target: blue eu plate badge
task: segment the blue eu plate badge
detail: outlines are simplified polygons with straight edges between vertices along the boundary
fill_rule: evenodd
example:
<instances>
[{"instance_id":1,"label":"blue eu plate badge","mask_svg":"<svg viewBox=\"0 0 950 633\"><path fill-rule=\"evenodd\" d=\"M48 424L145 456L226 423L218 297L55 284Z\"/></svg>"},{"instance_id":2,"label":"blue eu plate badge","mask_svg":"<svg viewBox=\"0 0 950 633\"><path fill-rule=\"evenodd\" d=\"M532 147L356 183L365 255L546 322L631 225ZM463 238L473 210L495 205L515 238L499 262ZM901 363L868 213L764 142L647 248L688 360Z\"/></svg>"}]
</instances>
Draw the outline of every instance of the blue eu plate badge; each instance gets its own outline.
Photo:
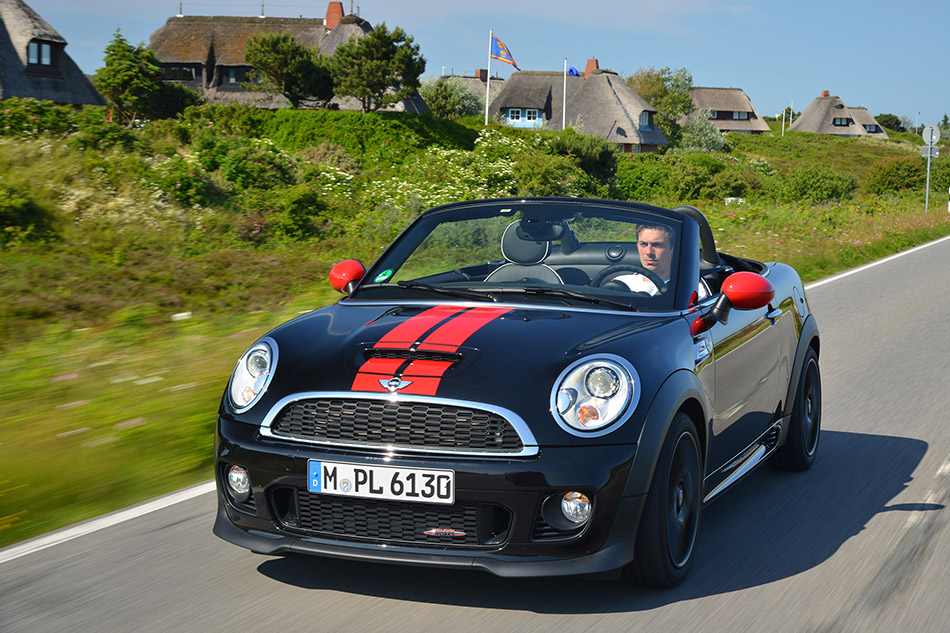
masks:
<instances>
[{"instance_id":1,"label":"blue eu plate badge","mask_svg":"<svg viewBox=\"0 0 950 633\"><path fill-rule=\"evenodd\" d=\"M312 460L308 462L308 491L318 493L322 491L321 480L321 462Z\"/></svg>"}]
</instances>

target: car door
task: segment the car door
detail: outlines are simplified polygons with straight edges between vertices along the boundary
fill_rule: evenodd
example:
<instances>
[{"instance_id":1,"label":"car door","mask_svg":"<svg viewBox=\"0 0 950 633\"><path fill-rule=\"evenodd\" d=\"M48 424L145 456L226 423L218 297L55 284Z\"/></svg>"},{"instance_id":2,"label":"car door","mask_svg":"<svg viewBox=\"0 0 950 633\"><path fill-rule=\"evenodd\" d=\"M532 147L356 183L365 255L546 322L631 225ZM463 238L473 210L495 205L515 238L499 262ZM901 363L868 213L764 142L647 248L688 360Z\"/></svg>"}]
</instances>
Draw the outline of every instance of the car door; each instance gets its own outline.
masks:
<instances>
[{"instance_id":1,"label":"car door","mask_svg":"<svg viewBox=\"0 0 950 633\"><path fill-rule=\"evenodd\" d=\"M715 392L713 408L712 436L709 447L707 472L713 474L751 444L769 428L785 396L785 382L780 364L781 354L780 319L768 318L771 306L755 310L732 310L727 324L717 323L707 332L712 341L715 367Z\"/></svg>"}]
</instances>

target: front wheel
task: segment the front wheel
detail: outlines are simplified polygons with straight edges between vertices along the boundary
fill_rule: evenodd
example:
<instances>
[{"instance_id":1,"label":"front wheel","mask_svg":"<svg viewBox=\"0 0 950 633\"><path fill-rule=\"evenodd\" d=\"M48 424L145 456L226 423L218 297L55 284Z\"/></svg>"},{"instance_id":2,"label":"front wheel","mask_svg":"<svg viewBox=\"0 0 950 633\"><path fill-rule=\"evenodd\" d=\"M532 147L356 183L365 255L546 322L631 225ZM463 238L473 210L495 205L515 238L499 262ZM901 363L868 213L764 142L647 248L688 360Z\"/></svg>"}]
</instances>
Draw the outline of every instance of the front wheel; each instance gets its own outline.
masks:
<instances>
[{"instance_id":1,"label":"front wheel","mask_svg":"<svg viewBox=\"0 0 950 633\"><path fill-rule=\"evenodd\" d=\"M677 585L686 577L692 562L700 520L702 497L701 455L697 432L691 419L684 412L678 412L663 445L647 498L636 539L633 560L622 570L626 579L640 585L657 588L665 588Z\"/></svg>"},{"instance_id":2,"label":"front wheel","mask_svg":"<svg viewBox=\"0 0 950 633\"><path fill-rule=\"evenodd\" d=\"M808 469L816 458L820 434L821 412L821 382L817 354L813 348L809 348L805 358L793 408L788 434L785 444L777 450L768 460L768 464L775 469L801 471Z\"/></svg>"}]
</instances>

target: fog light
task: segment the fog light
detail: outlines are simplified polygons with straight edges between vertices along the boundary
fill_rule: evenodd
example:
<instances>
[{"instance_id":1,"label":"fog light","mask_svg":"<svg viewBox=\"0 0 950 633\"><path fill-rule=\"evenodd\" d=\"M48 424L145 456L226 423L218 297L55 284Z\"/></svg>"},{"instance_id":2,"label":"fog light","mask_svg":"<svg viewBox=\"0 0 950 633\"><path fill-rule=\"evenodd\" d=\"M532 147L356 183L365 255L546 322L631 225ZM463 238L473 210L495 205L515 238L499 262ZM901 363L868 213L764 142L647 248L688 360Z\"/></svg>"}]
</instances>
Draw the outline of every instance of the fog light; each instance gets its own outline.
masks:
<instances>
[{"instance_id":1,"label":"fog light","mask_svg":"<svg viewBox=\"0 0 950 633\"><path fill-rule=\"evenodd\" d=\"M580 524L585 522L589 519L591 511L591 504L587 496L579 492L573 491L563 494L561 501L561 510L564 516L570 521L575 524Z\"/></svg>"},{"instance_id":2,"label":"fog light","mask_svg":"<svg viewBox=\"0 0 950 633\"><path fill-rule=\"evenodd\" d=\"M239 502L245 501L249 498L251 488L248 473L243 467L235 465L228 470L228 484L232 495L235 500Z\"/></svg>"}]
</instances>

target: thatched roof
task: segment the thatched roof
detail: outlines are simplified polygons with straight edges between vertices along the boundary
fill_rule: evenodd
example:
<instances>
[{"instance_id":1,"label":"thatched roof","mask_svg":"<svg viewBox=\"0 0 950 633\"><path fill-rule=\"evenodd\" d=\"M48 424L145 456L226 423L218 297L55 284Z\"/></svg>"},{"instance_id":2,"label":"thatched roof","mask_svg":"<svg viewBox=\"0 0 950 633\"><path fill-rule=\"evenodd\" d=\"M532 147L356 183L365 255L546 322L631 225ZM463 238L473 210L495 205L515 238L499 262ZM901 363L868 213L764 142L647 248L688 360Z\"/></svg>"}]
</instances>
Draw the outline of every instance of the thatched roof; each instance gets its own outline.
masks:
<instances>
[{"instance_id":1,"label":"thatched roof","mask_svg":"<svg viewBox=\"0 0 950 633\"><path fill-rule=\"evenodd\" d=\"M838 96L824 95L815 99L795 122L789 127L789 131L800 131L829 134L843 136L871 136L887 138L886 132L881 127L881 133L870 133L865 129L865 125L879 125L875 119L869 114L865 108L849 108ZM833 125L836 118L849 120L850 124L845 126Z\"/></svg>"},{"instance_id":2,"label":"thatched roof","mask_svg":"<svg viewBox=\"0 0 950 633\"><path fill-rule=\"evenodd\" d=\"M240 66L247 65L244 54L247 41L254 35L289 33L302 45L308 48L318 48L328 55L332 55L339 44L347 41L352 37L360 37L373 29L367 21L355 16L345 16L332 31L327 31L322 18L290 18L218 16L177 16L168 19L166 23L151 35L149 47L162 63L210 63L221 66Z\"/></svg>"},{"instance_id":3,"label":"thatched roof","mask_svg":"<svg viewBox=\"0 0 950 633\"><path fill-rule=\"evenodd\" d=\"M751 132L766 132L770 131L768 124L763 120L743 90L735 88L695 87L690 91L690 97L695 111L704 110L722 112L748 112L748 119L714 119L710 121L724 132L730 131ZM679 122L685 125L687 117Z\"/></svg>"},{"instance_id":4,"label":"thatched roof","mask_svg":"<svg viewBox=\"0 0 950 633\"><path fill-rule=\"evenodd\" d=\"M668 141L655 125L653 130L640 129L640 114L645 111L655 114L656 110L629 87L619 75L610 71L596 70L587 78L576 76L567 76L566 124L585 133L602 137L613 143L640 145L667 145ZM546 127L557 130L561 129L564 98L564 76L562 72L520 71L513 73L489 107L489 116L498 117L508 108L535 108L542 111Z\"/></svg>"},{"instance_id":5,"label":"thatched roof","mask_svg":"<svg viewBox=\"0 0 950 633\"><path fill-rule=\"evenodd\" d=\"M22 0L0 0L0 99L15 97L26 97L54 101L58 103L105 105L105 101L71 58L65 52L66 41L59 33ZM34 40L51 45L53 65L34 70L28 69L28 44Z\"/></svg>"}]
</instances>

